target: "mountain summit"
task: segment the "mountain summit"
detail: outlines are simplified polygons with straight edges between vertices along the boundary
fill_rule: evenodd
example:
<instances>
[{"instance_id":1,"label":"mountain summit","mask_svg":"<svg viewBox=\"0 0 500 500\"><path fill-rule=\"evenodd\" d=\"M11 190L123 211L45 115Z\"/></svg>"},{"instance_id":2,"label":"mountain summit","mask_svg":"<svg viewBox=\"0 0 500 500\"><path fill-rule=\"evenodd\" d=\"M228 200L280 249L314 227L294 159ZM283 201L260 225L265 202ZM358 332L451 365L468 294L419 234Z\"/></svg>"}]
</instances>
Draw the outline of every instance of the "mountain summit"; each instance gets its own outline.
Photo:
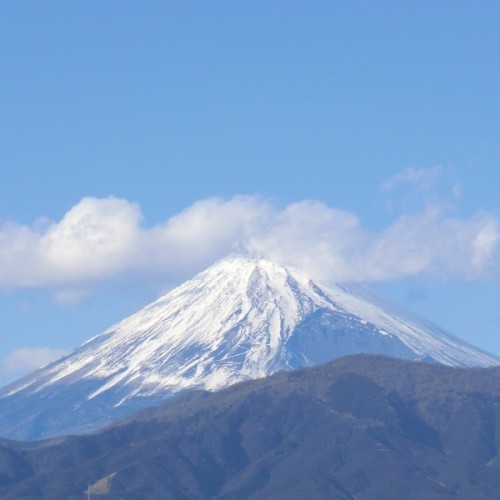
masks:
<instances>
[{"instance_id":1,"label":"mountain summit","mask_svg":"<svg viewBox=\"0 0 500 500\"><path fill-rule=\"evenodd\" d=\"M363 287L325 286L315 283L297 271L260 259L237 256L224 259L138 312L85 343L57 361L0 390L0 434L7 438L30 439L72 432L88 432L140 408L153 404L186 389L218 389L243 380L263 377L279 370L288 370L324 362L347 354L360 353L382 354L407 359L418 359L457 366L487 366L500 363L497 359L462 342L431 323L421 319L382 299Z\"/></svg>"}]
</instances>

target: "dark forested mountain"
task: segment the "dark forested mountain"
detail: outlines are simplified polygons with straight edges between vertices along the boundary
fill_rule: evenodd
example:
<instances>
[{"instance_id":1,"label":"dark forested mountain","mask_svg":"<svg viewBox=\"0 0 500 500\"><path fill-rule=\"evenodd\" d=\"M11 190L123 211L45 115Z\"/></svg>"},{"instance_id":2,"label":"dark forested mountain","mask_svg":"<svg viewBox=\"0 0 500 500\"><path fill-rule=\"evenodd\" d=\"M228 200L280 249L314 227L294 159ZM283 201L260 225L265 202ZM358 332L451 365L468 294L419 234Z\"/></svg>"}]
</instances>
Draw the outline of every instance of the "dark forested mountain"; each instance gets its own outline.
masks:
<instances>
[{"instance_id":1,"label":"dark forested mountain","mask_svg":"<svg viewBox=\"0 0 500 500\"><path fill-rule=\"evenodd\" d=\"M0 390L0 436L18 439L37 439L65 434L90 432L143 407L154 405L179 392L196 389L219 389L243 380L259 378L281 370L291 370L324 362L349 354L365 353L380 354L407 359L418 359L458 366L487 366L500 363L498 359L462 342L441 329L360 287L333 285L327 287L314 282L295 269L288 269L265 260L239 256L222 260L142 310L87 342L59 360Z\"/></svg>"},{"instance_id":2,"label":"dark forested mountain","mask_svg":"<svg viewBox=\"0 0 500 500\"><path fill-rule=\"evenodd\" d=\"M402 499L497 499L500 485L500 368L457 368L364 355L346 357L323 365L294 372L281 372L264 379L244 382L217 392L195 392L179 397L160 407L143 411L116 425L89 436L69 437L30 443L2 442L0 449L0 498L15 499L84 498L89 484L91 498L114 499L249 499Z\"/></svg>"}]
</instances>

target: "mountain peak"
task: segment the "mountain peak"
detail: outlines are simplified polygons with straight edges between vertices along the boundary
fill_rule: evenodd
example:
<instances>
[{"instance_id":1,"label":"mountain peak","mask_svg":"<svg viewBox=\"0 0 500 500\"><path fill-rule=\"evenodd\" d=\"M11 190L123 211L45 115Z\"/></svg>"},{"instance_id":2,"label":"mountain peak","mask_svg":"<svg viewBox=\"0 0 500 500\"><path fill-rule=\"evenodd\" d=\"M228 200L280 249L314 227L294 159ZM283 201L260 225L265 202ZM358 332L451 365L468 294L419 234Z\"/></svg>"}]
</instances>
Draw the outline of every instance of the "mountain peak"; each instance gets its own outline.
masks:
<instances>
[{"instance_id":1,"label":"mountain peak","mask_svg":"<svg viewBox=\"0 0 500 500\"><path fill-rule=\"evenodd\" d=\"M34 408L40 407L41 416L55 409L46 407L48 400L61 406L61 419L52 417L42 430L25 431L15 437L36 437L91 429L143 406L157 402L180 391L191 389L218 389L246 379L259 378L280 370L288 370L320 363L348 354L364 353L381 354L408 359L423 359L457 366L485 366L498 363L496 359L460 341L436 326L403 312L386 301L374 298L363 289L341 286L321 286L299 272L263 259L243 255L234 255L220 261L143 309L80 346L62 358L0 391L0 427L8 437L9 415L23 415L32 423ZM67 417L67 409L74 409L74 417Z\"/></svg>"},{"instance_id":2,"label":"mountain peak","mask_svg":"<svg viewBox=\"0 0 500 500\"><path fill-rule=\"evenodd\" d=\"M278 286L288 279L305 283L310 280L304 273L292 267L282 265L267 259L246 254L231 254L231 255L218 261L203 272L198 275L194 278L203 277L227 276L229 279L233 280L239 276L243 276L258 275L267 280L270 284L274 283Z\"/></svg>"}]
</instances>

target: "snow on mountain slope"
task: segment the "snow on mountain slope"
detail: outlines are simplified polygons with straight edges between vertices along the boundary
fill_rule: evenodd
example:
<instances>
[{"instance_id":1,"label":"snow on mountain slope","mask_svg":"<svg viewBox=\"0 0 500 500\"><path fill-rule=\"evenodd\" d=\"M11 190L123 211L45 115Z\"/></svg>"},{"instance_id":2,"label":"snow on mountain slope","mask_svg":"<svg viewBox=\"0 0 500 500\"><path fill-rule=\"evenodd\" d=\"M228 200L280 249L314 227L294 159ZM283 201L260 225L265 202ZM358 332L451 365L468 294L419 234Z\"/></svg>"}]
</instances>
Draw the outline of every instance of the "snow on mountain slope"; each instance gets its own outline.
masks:
<instances>
[{"instance_id":1,"label":"snow on mountain slope","mask_svg":"<svg viewBox=\"0 0 500 500\"><path fill-rule=\"evenodd\" d=\"M185 389L217 389L245 379L262 377L274 372L315 364L351 353L375 353L410 359L421 359L459 366L487 366L500 363L497 359L458 340L434 325L406 313L361 287L332 286L326 287L314 283L299 272L259 259L237 256L222 260L153 303L77 348L59 360L0 390L0 428L5 427L9 412L19 411L19 405L36 403L39 419L50 423L34 425L47 430L27 436L52 435L69 430L91 429L135 409ZM66 407L75 412L74 423L66 427L60 417L50 417L51 405L49 400L67 402ZM88 416L79 420L78 414Z\"/></svg>"}]
</instances>

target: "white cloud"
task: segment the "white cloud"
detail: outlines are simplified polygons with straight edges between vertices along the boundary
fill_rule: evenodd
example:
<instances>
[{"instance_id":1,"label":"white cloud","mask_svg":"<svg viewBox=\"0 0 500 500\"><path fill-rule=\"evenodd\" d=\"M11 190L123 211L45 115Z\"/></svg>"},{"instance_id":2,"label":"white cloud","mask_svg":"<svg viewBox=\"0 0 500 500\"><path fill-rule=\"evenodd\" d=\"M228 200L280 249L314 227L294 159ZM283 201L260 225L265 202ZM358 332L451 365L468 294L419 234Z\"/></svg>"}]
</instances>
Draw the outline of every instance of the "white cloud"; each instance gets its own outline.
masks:
<instances>
[{"instance_id":1,"label":"white cloud","mask_svg":"<svg viewBox=\"0 0 500 500\"><path fill-rule=\"evenodd\" d=\"M9 287L64 286L74 283L79 284L114 275L131 266L136 258L134 254L140 231L141 214L138 206L127 201L111 197L105 199L85 198L67 212L61 221L44 225L42 230L37 223L32 227L22 226L11 223L0 229L0 284Z\"/></svg>"},{"instance_id":2,"label":"white cloud","mask_svg":"<svg viewBox=\"0 0 500 500\"><path fill-rule=\"evenodd\" d=\"M490 220L480 228L475 237L472 245L473 249L472 262L475 268L480 270L488 265L493 260L495 252L497 249L500 236L499 232L498 221Z\"/></svg>"},{"instance_id":3,"label":"white cloud","mask_svg":"<svg viewBox=\"0 0 500 500\"><path fill-rule=\"evenodd\" d=\"M265 224L273 210L270 204L258 197L244 196L237 196L227 200L210 198L199 201L186 209L170 218L163 224L142 232L141 255L136 264L141 268L147 267L152 272L190 272L194 268L208 265L222 256L235 251L243 251L248 237Z\"/></svg>"},{"instance_id":4,"label":"white cloud","mask_svg":"<svg viewBox=\"0 0 500 500\"><path fill-rule=\"evenodd\" d=\"M62 356L66 352L60 349L40 348L21 348L9 353L0 359L0 372L5 375L16 376L29 372L41 367Z\"/></svg>"},{"instance_id":5,"label":"white cloud","mask_svg":"<svg viewBox=\"0 0 500 500\"><path fill-rule=\"evenodd\" d=\"M367 236L356 216L352 213L332 208L316 201L306 201L292 204L281 210L276 210L269 214L265 224L256 228L249 236L245 244L247 250L251 253L306 270L313 276L319 277L324 276L336 279L343 279L348 277L350 265L357 258L356 254L362 250Z\"/></svg>"},{"instance_id":6,"label":"white cloud","mask_svg":"<svg viewBox=\"0 0 500 500\"><path fill-rule=\"evenodd\" d=\"M231 252L244 251L304 269L314 277L331 281L356 280L381 281L425 273L447 277L474 279L500 274L500 238L497 218L487 214L476 214L468 218L452 217L437 205L429 206L419 213L400 217L384 230L377 232L367 230L355 214L328 206L316 201L303 201L279 208L268 201L252 196L237 196L227 200L212 198L201 200L160 224L150 227L144 226L139 205L112 197L104 199L85 198L67 212L60 221L24 226L11 223L0 227L0 286L13 289L27 287L51 288L60 303L74 303L101 281L113 279L125 280L132 276L158 283L186 278ZM406 176L418 178L420 174L414 172Z\"/></svg>"},{"instance_id":7,"label":"white cloud","mask_svg":"<svg viewBox=\"0 0 500 500\"><path fill-rule=\"evenodd\" d=\"M450 217L436 208L430 208L420 214L400 217L397 221L380 234L372 236L370 247L366 253L366 268L361 274L373 280L384 280L426 274L448 278L477 279L500 274L500 259L497 242L489 241L487 250L489 261L482 255L478 259L478 241L487 229L496 224L493 218L485 214L477 214L469 218Z\"/></svg>"}]
</instances>

